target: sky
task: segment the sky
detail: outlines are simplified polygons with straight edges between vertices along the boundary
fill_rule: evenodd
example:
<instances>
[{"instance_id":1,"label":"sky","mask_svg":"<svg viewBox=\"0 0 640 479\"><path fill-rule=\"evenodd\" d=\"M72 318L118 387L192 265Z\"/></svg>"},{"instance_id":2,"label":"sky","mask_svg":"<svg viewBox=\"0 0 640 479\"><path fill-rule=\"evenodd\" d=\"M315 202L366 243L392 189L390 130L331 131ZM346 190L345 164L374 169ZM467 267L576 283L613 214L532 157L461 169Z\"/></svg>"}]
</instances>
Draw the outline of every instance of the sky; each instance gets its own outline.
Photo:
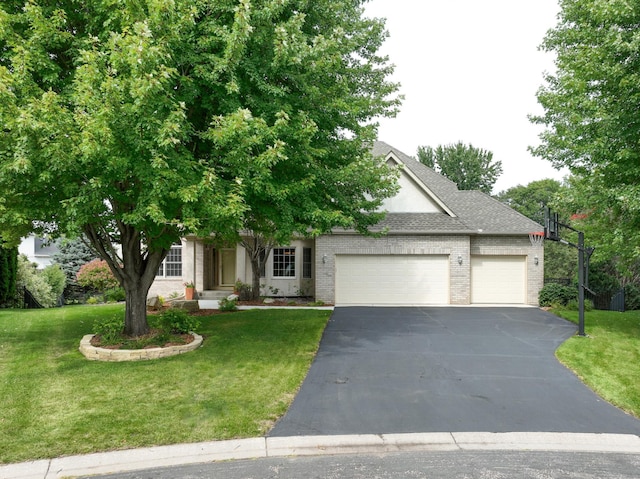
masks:
<instances>
[{"instance_id":1,"label":"sky","mask_svg":"<svg viewBox=\"0 0 640 479\"><path fill-rule=\"evenodd\" d=\"M501 161L503 170L494 187L493 193L546 178L561 180L567 172L555 170L548 161L532 156L526 148L538 145L541 127L531 123L526 116L543 112L534 95L544 82L543 73L554 71L552 54L540 51L539 47L547 31L555 26L559 7L557 0L372 0L364 7L368 17L385 17L389 36L381 50L396 67L392 80L401 84L400 91L405 97L399 113L394 119L381 118L378 138L411 156L416 156L418 146L436 146L462 142L492 152L494 161Z\"/></svg>"}]
</instances>

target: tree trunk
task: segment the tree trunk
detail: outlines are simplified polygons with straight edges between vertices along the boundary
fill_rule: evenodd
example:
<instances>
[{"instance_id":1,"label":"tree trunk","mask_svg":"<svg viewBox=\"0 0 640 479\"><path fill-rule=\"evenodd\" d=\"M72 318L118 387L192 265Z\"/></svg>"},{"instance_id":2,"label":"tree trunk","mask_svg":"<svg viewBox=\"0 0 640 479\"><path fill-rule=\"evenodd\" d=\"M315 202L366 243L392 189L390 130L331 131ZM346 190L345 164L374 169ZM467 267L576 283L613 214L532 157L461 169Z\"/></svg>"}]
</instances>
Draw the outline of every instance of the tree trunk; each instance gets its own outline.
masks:
<instances>
[{"instance_id":1,"label":"tree trunk","mask_svg":"<svg viewBox=\"0 0 640 479\"><path fill-rule=\"evenodd\" d=\"M259 299L260 293L260 275L263 266L273 247L273 241L268 241L263 238L264 237L254 236L253 237L241 240L241 244L245 247L249 255L250 261L252 268L252 287L251 296L253 300Z\"/></svg>"},{"instance_id":2,"label":"tree trunk","mask_svg":"<svg viewBox=\"0 0 640 479\"><path fill-rule=\"evenodd\" d=\"M149 333L150 329L147 320L146 299L149 288L140 288L125 289L126 293L126 304L125 315L124 334L131 337L138 337Z\"/></svg>"},{"instance_id":3,"label":"tree trunk","mask_svg":"<svg viewBox=\"0 0 640 479\"><path fill-rule=\"evenodd\" d=\"M148 292L154 280L160 265L168 253L168 249L160 249L153 251L148 251L143 245L140 232L128 225L117 222L122 256L114 246L108 233L105 229L91 225L85 225L85 234L96 251L107 263L116 278L125 291L126 297L126 303L124 327L124 334L131 337L136 337L147 334L150 329L147 321L146 300Z\"/></svg>"},{"instance_id":4,"label":"tree trunk","mask_svg":"<svg viewBox=\"0 0 640 479\"><path fill-rule=\"evenodd\" d=\"M251 296L253 300L259 299L260 293L260 278L261 266L260 262L252 257L251 256L252 274L252 285Z\"/></svg>"}]
</instances>

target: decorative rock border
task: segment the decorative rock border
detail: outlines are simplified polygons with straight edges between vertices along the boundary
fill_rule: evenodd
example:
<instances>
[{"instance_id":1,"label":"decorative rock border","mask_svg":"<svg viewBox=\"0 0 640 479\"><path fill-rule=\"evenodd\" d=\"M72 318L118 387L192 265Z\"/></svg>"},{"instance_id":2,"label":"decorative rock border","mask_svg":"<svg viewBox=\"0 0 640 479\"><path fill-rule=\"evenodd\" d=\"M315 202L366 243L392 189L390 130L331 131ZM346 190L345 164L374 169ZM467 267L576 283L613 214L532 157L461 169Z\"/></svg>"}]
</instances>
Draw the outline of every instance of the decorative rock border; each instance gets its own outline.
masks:
<instances>
[{"instance_id":1,"label":"decorative rock border","mask_svg":"<svg viewBox=\"0 0 640 479\"><path fill-rule=\"evenodd\" d=\"M191 343L183 345L172 346L163 348L154 348L130 350L124 349L110 349L92 346L91 341L95 335L91 334L86 335L81 339L79 350L89 360L116 362L129 361L153 360L177 355L192 351L200 347L203 341L203 337L197 334L192 332L194 339Z\"/></svg>"}]
</instances>

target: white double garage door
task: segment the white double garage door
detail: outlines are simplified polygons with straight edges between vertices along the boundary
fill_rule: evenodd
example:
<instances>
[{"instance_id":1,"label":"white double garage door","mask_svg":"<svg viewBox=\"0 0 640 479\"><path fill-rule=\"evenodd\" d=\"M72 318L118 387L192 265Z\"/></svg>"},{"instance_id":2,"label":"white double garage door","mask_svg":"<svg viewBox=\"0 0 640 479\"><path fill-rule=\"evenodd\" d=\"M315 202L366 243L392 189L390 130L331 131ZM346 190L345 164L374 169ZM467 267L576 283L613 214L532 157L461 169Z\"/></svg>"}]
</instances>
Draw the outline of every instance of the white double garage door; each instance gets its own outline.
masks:
<instances>
[{"instance_id":1,"label":"white double garage door","mask_svg":"<svg viewBox=\"0 0 640 479\"><path fill-rule=\"evenodd\" d=\"M468 268L468 265L460 265L451 261L449 255L336 255L336 264L335 301L337 305L439 305L450 304L451 278L451 268ZM526 300L526 256L471 256L470 274L470 299L472 304L524 304ZM458 281L466 281L463 275L455 275Z\"/></svg>"}]
</instances>

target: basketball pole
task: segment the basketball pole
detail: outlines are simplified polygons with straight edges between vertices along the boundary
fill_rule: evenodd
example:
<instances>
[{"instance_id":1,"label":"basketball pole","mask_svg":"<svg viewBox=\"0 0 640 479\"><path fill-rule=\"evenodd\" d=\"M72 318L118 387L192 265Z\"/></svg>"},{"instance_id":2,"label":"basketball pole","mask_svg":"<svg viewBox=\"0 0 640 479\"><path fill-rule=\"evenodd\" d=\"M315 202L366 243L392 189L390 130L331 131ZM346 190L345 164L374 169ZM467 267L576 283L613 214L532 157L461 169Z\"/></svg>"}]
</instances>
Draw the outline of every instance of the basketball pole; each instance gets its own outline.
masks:
<instances>
[{"instance_id":1,"label":"basketball pole","mask_svg":"<svg viewBox=\"0 0 640 479\"><path fill-rule=\"evenodd\" d=\"M548 207L545 210L545 238L571 246L578 250L578 320L578 336L586 336L585 329L585 289L593 293L587 286L587 269L591 255L594 251L593 247L586 248L584 242L584 232L578 230L568 225L559 222L557 212L552 215ZM560 227L566 228L578 234L578 244L572 243L561 238L559 232Z\"/></svg>"}]
</instances>

